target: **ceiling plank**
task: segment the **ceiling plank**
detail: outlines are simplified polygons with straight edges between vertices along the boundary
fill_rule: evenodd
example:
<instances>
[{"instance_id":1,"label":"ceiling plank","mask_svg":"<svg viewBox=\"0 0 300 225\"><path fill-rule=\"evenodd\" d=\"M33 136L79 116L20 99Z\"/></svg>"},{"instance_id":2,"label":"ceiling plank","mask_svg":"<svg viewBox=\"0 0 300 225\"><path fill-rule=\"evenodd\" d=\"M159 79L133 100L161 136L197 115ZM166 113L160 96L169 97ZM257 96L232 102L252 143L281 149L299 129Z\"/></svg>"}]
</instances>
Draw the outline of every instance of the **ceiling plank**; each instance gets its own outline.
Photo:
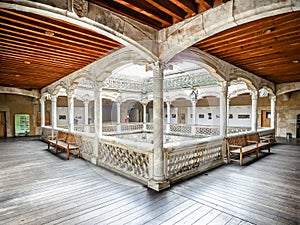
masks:
<instances>
[{"instance_id":1,"label":"ceiling plank","mask_svg":"<svg viewBox=\"0 0 300 225\"><path fill-rule=\"evenodd\" d=\"M103 7L112 11L128 17L134 20L141 22L142 24L146 24L156 29L160 29L163 28L163 24L161 22L147 16L143 14L140 14L137 12L136 11L124 6L124 5L118 3L111 0L90 0L90 2Z\"/></svg>"},{"instance_id":2,"label":"ceiling plank","mask_svg":"<svg viewBox=\"0 0 300 225\"><path fill-rule=\"evenodd\" d=\"M182 21L185 17L187 13L179 7L171 2L167 0L145 0L162 11L165 12L170 15L174 18L178 20L178 21Z\"/></svg>"},{"instance_id":3,"label":"ceiling plank","mask_svg":"<svg viewBox=\"0 0 300 225\"><path fill-rule=\"evenodd\" d=\"M183 9L191 16L193 16L197 14L198 12L197 6L195 2L192 0L170 0L172 3Z\"/></svg>"},{"instance_id":4,"label":"ceiling plank","mask_svg":"<svg viewBox=\"0 0 300 225\"><path fill-rule=\"evenodd\" d=\"M151 18L161 22L164 26L170 26L173 22L173 21L172 17L164 12L145 1L141 4L140 0L113 0L123 5L140 13L150 17Z\"/></svg>"}]
</instances>

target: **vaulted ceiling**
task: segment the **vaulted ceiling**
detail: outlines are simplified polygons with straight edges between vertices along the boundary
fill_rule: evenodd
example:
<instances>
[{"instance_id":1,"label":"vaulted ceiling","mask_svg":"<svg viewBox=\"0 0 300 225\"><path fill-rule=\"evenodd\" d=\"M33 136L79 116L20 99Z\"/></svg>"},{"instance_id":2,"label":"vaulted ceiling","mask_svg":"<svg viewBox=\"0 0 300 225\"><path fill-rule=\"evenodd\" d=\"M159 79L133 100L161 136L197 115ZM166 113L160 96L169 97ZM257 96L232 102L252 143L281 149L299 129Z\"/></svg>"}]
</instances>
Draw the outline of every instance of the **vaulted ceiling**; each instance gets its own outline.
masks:
<instances>
[{"instance_id":1,"label":"vaulted ceiling","mask_svg":"<svg viewBox=\"0 0 300 225\"><path fill-rule=\"evenodd\" d=\"M30 13L0 9L0 37L1 41L0 60L0 86L13 87L24 89L39 89L48 85L57 80L122 47L121 44L93 31L64 21ZM300 12L294 12L266 18L231 28L201 41L193 46L275 83L300 82ZM158 30L169 26L227 2L227 0L95 0L89 1L116 13L121 14Z\"/></svg>"}]
</instances>

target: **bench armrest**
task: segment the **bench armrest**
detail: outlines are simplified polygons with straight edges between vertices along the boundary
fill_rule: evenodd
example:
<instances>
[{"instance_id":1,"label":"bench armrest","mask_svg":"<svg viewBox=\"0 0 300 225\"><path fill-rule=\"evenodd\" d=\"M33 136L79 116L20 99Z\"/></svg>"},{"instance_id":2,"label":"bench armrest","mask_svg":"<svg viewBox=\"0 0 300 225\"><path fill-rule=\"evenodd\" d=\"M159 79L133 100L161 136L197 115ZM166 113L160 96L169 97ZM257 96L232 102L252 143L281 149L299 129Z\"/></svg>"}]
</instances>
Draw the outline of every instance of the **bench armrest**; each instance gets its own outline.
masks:
<instances>
[{"instance_id":1,"label":"bench armrest","mask_svg":"<svg viewBox=\"0 0 300 225\"><path fill-rule=\"evenodd\" d=\"M234 145L229 145L230 148L242 148L244 146Z\"/></svg>"}]
</instances>

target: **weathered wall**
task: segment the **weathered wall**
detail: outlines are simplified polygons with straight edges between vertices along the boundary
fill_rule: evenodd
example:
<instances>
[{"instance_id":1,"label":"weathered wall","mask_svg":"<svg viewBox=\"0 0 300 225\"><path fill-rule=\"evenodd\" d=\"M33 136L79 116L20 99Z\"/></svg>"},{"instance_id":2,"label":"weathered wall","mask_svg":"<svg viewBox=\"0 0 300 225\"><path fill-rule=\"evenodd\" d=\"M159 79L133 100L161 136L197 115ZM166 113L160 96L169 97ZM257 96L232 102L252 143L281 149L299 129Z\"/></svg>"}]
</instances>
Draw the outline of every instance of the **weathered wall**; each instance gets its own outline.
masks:
<instances>
[{"instance_id":1,"label":"weathered wall","mask_svg":"<svg viewBox=\"0 0 300 225\"><path fill-rule=\"evenodd\" d=\"M15 136L15 129L14 122L15 114L30 114L30 131L29 135L40 135L39 130L37 126L37 115L40 107L39 105L39 101L34 98L18 95L4 94L0 94L0 111L6 111L6 123L7 137L10 137Z\"/></svg>"},{"instance_id":2,"label":"weathered wall","mask_svg":"<svg viewBox=\"0 0 300 225\"><path fill-rule=\"evenodd\" d=\"M295 91L297 92L291 92L290 94L290 98L288 101L284 101L282 95L277 97L276 106L276 123L277 127L276 132L276 136L285 137L286 137L286 133L292 133L292 137L295 138L296 136L296 123L297 115L300 114L300 91Z\"/></svg>"}]
</instances>

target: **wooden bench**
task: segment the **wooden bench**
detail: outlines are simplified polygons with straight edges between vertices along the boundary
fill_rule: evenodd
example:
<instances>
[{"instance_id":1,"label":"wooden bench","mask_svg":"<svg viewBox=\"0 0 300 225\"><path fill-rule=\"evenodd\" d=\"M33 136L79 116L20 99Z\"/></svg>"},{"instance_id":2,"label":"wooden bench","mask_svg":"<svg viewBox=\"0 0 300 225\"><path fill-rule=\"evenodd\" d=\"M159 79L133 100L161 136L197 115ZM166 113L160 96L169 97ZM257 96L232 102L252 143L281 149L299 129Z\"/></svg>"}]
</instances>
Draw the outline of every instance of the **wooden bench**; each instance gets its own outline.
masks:
<instances>
[{"instance_id":1,"label":"wooden bench","mask_svg":"<svg viewBox=\"0 0 300 225\"><path fill-rule=\"evenodd\" d=\"M261 149L266 148L268 149L268 153L270 153L271 137L260 137L258 133L253 133L251 134L246 134L246 138L249 144L250 143L257 143L258 145L258 147L261 151Z\"/></svg>"},{"instance_id":2,"label":"wooden bench","mask_svg":"<svg viewBox=\"0 0 300 225\"><path fill-rule=\"evenodd\" d=\"M71 152L69 151L76 150L78 151L78 157L80 157L80 147L76 144L75 135L70 133L59 131L58 130L56 137L52 139L50 137L48 140L48 151L50 148L50 146L54 146L56 150L56 156L58 153L58 149L62 149L66 151L67 157L68 160Z\"/></svg>"},{"instance_id":3,"label":"wooden bench","mask_svg":"<svg viewBox=\"0 0 300 225\"><path fill-rule=\"evenodd\" d=\"M227 146L228 160L229 164L232 159L231 156L239 155L240 166L241 165L243 165L243 156L256 152L256 158L258 158L259 150L258 143L253 143L252 141L248 141L246 135L238 135L240 136L235 136L226 138Z\"/></svg>"}]
</instances>

